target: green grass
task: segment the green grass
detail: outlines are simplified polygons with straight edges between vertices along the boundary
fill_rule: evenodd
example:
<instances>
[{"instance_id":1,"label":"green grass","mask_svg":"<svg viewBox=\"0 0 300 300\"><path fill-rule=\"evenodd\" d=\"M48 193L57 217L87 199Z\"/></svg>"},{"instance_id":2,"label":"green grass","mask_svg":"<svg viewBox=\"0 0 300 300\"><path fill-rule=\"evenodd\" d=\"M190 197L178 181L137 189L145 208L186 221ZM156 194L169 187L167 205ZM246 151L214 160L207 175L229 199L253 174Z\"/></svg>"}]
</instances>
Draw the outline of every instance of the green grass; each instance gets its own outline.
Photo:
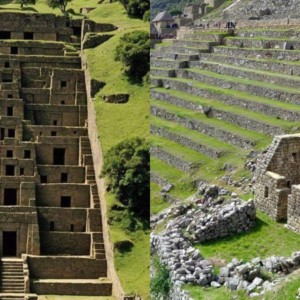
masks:
<instances>
[{"instance_id":1,"label":"green grass","mask_svg":"<svg viewBox=\"0 0 300 300\"><path fill-rule=\"evenodd\" d=\"M175 80L187 83L189 82L193 82L193 86L197 87L201 89L205 89L213 93L220 94L228 95L228 96L236 98L242 98L246 100L259 102L274 106L280 108L300 111L300 106L295 105L278 101L274 101L270 99L265 98L252 95L243 92L230 89L226 89L219 87L215 87L211 85L206 84L191 80L179 78L164 78L170 80ZM192 95L188 95L184 94L190 99L195 99ZM155 78L157 77L153 77L151 78ZM161 77L159 78L163 78L165 77Z\"/></svg>"},{"instance_id":2,"label":"green grass","mask_svg":"<svg viewBox=\"0 0 300 300\"><path fill-rule=\"evenodd\" d=\"M151 204L150 209L151 207L150 213L153 214L157 214L161 211L169 207L170 205L170 203L169 203L163 199L162 200L161 193L161 187L160 187L156 184L151 182L150 187L151 191L151 195L150 204Z\"/></svg>"},{"instance_id":3,"label":"green grass","mask_svg":"<svg viewBox=\"0 0 300 300\"><path fill-rule=\"evenodd\" d=\"M224 130L241 137L246 138L255 143L255 149L264 149L271 142L272 138L268 136L254 132L239 128L239 127L233 124L218 120L219 119L208 118L205 116L195 112L158 101L152 99L151 102L154 106L159 107L166 110L171 113L175 114L180 117L185 117L196 120L215 127L221 130Z\"/></svg>"},{"instance_id":4,"label":"green grass","mask_svg":"<svg viewBox=\"0 0 300 300\"><path fill-rule=\"evenodd\" d=\"M278 223L269 218L268 216L257 210L257 217L255 226L250 231L237 234L231 236L208 241L201 244L196 245L196 248L200 249L205 258L216 257L221 259L225 259L228 263L234 258L242 259L248 261L256 257L260 257L262 259L273 255L282 256L290 256L293 251L300 251L300 240L298 235L285 228L282 223Z\"/></svg>"},{"instance_id":5,"label":"green grass","mask_svg":"<svg viewBox=\"0 0 300 300\"><path fill-rule=\"evenodd\" d=\"M193 184L193 178L190 174L186 174L183 172L174 168L171 166L155 158L151 157L150 160L151 167L151 171L175 185L169 193L173 196L178 199L183 200L193 194L197 191Z\"/></svg>"},{"instance_id":6,"label":"green grass","mask_svg":"<svg viewBox=\"0 0 300 300\"><path fill-rule=\"evenodd\" d=\"M295 123L287 121L281 120L275 117L273 118L269 116L254 112L234 106L228 105L225 104L216 100L207 99L198 97L191 95L186 94L171 90L166 90L159 87L159 91L167 92L182 99L193 102L198 103L204 106L212 106L216 109L238 115L247 117L247 118L259 121L270 124L270 125L279 126L285 129L286 132L290 132L291 128L295 126Z\"/></svg>"}]
</instances>

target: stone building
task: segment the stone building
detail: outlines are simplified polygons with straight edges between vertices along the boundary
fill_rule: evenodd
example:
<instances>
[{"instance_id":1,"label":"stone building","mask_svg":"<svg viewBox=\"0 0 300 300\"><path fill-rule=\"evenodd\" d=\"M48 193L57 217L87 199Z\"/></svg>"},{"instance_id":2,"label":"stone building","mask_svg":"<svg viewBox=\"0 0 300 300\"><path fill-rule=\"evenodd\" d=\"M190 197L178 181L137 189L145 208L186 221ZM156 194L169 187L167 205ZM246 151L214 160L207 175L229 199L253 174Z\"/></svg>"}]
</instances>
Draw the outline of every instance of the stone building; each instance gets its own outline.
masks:
<instances>
[{"instance_id":1,"label":"stone building","mask_svg":"<svg viewBox=\"0 0 300 300\"><path fill-rule=\"evenodd\" d=\"M174 26L175 22L175 19L166 11L159 13L152 21L152 22L155 26L157 30L159 35L164 34L168 34L172 33L177 30L176 29ZM173 29L172 27L173 24Z\"/></svg>"},{"instance_id":2,"label":"stone building","mask_svg":"<svg viewBox=\"0 0 300 300\"><path fill-rule=\"evenodd\" d=\"M286 220L289 228L299 234L300 234L300 134L295 134L289 135L276 136L268 149L259 157L255 176L256 180L255 187L255 199L257 208L269 215L273 219L277 221Z\"/></svg>"},{"instance_id":3,"label":"stone building","mask_svg":"<svg viewBox=\"0 0 300 300\"><path fill-rule=\"evenodd\" d=\"M16 294L13 299L25 299L25 294L31 299L36 299L38 294L81 295L112 295L112 283L107 277L107 265L103 237L100 204L93 163L93 158L88 135L86 78L78 52L68 50L66 43L78 44L80 49L81 38L86 32L114 30L114 26L97 24L87 20L71 20L64 16L12 13L0 13L0 207L0 299L10 299L10 294Z\"/></svg>"}]
</instances>

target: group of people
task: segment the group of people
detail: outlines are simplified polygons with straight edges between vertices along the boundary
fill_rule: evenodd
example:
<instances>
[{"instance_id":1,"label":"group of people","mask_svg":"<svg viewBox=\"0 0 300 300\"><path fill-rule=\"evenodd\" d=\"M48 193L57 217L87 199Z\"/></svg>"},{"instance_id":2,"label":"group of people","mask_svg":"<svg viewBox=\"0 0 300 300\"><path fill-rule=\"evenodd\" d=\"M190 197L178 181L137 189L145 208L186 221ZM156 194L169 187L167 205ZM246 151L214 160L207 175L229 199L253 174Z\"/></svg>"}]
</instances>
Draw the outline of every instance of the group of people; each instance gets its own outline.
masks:
<instances>
[{"instance_id":1,"label":"group of people","mask_svg":"<svg viewBox=\"0 0 300 300\"><path fill-rule=\"evenodd\" d=\"M229 21L224 24L224 28L236 28L236 26L237 22L235 21ZM210 25L209 21L208 23L201 23L198 25L200 28L209 29ZM220 29L222 26L222 22L220 21L216 21L218 22L215 22L213 26L216 28Z\"/></svg>"},{"instance_id":2,"label":"group of people","mask_svg":"<svg viewBox=\"0 0 300 300\"><path fill-rule=\"evenodd\" d=\"M162 34L158 36L158 39L173 39L174 37L175 36L171 33L172 34Z\"/></svg>"},{"instance_id":3,"label":"group of people","mask_svg":"<svg viewBox=\"0 0 300 300\"><path fill-rule=\"evenodd\" d=\"M175 24L167 24L167 26L165 27L170 28L178 28L178 24L174 23Z\"/></svg>"}]
</instances>

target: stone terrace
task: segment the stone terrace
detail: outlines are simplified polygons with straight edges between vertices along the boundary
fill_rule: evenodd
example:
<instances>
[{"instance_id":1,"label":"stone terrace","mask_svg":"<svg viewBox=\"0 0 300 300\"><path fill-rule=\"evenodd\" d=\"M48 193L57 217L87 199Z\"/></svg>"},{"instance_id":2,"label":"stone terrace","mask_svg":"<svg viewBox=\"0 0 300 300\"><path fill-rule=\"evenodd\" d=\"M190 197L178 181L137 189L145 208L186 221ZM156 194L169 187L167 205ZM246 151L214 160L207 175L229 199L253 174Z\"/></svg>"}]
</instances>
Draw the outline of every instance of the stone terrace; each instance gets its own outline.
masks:
<instances>
[{"instance_id":1,"label":"stone terrace","mask_svg":"<svg viewBox=\"0 0 300 300\"><path fill-rule=\"evenodd\" d=\"M85 76L78 50L85 33L114 30L114 26L107 24L96 24L87 20L74 20L49 14L45 15L35 14L0 13L0 152L1 156L0 169L0 259L0 299L25 299L25 294L31 299L36 299L36 294L42 294L110 296L112 292L112 283L107 277L107 264L103 238L100 205L88 132L87 115L87 96Z\"/></svg>"},{"instance_id":2,"label":"stone terrace","mask_svg":"<svg viewBox=\"0 0 300 300\"><path fill-rule=\"evenodd\" d=\"M271 143L273 136L297 132L299 128L300 106L300 61L300 31L295 30L259 29L244 29L232 32L216 31L215 29L190 32L180 39L167 41L162 45L157 44L151 58L151 111L152 165L151 169L153 182L161 186L168 182L176 184L187 173L194 179L200 178L208 181L225 172L243 166L246 156L251 150L259 151ZM178 53L178 59L174 60L174 53Z\"/></svg>"}]
</instances>

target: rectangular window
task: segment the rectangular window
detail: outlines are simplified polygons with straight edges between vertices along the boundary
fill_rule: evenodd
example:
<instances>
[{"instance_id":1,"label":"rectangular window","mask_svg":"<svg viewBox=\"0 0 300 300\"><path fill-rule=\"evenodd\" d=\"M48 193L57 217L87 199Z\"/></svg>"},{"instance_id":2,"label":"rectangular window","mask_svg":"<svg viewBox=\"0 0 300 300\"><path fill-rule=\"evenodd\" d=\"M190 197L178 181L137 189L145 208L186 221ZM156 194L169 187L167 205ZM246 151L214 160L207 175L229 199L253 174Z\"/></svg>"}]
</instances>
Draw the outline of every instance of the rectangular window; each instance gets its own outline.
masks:
<instances>
[{"instance_id":1,"label":"rectangular window","mask_svg":"<svg viewBox=\"0 0 300 300\"><path fill-rule=\"evenodd\" d=\"M62 89L67 87L67 82L65 81L61 81L61 87Z\"/></svg>"},{"instance_id":2,"label":"rectangular window","mask_svg":"<svg viewBox=\"0 0 300 300\"><path fill-rule=\"evenodd\" d=\"M32 32L24 32L24 39L27 40L34 40L34 33Z\"/></svg>"},{"instance_id":3,"label":"rectangular window","mask_svg":"<svg viewBox=\"0 0 300 300\"><path fill-rule=\"evenodd\" d=\"M6 165L6 176L15 176L15 166L11 165Z\"/></svg>"},{"instance_id":4,"label":"rectangular window","mask_svg":"<svg viewBox=\"0 0 300 300\"><path fill-rule=\"evenodd\" d=\"M65 165L65 149L61 148L54 148L53 151L53 164L56 165Z\"/></svg>"},{"instance_id":5,"label":"rectangular window","mask_svg":"<svg viewBox=\"0 0 300 300\"><path fill-rule=\"evenodd\" d=\"M71 197L69 196L62 196L61 199L61 207L66 208L72 207L71 206Z\"/></svg>"},{"instance_id":6,"label":"rectangular window","mask_svg":"<svg viewBox=\"0 0 300 300\"><path fill-rule=\"evenodd\" d=\"M13 82L13 75L11 74L2 74L2 82L6 83L10 83Z\"/></svg>"},{"instance_id":7,"label":"rectangular window","mask_svg":"<svg viewBox=\"0 0 300 300\"><path fill-rule=\"evenodd\" d=\"M291 181L287 181L287 187L290 188L291 186Z\"/></svg>"},{"instance_id":8,"label":"rectangular window","mask_svg":"<svg viewBox=\"0 0 300 300\"><path fill-rule=\"evenodd\" d=\"M7 116L13 116L13 107L7 107Z\"/></svg>"},{"instance_id":9,"label":"rectangular window","mask_svg":"<svg viewBox=\"0 0 300 300\"><path fill-rule=\"evenodd\" d=\"M13 156L13 151L11 150L7 150L7 154L6 157L8 158L12 158Z\"/></svg>"},{"instance_id":10,"label":"rectangular window","mask_svg":"<svg viewBox=\"0 0 300 300\"><path fill-rule=\"evenodd\" d=\"M65 105L65 101L61 101L61 105Z\"/></svg>"},{"instance_id":11,"label":"rectangular window","mask_svg":"<svg viewBox=\"0 0 300 300\"><path fill-rule=\"evenodd\" d=\"M74 232L74 224L71 224L70 227L70 231L73 232Z\"/></svg>"},{"instance_id":12,"label":"rectangular window","mask_svg":"<svg viewBox=\"0 0 300 300\"><path fill-rule=\"evenodd\" d=\"M68 173L61 173L61 183L67 183L68 181Z\"/></svg>"},{"instance_id":13,"label":"rectangular window","mask_svg":"<svg viewBox=\"0 0 300 300\"><path fill-rule=\"evenodd\" d=\"M31 150L25 150L24 153L24 159L30 159L31 157Z\"/></svg>"},{"instance_id":14,"label":"rectangular window","mask_svg":"<svg viewBox=\"0 0 300 300\"><path fill-rule=\"evenodd\" d=\"M58 124L57 120L54 120L53 122L53 126L57 126L57 122Z\"/></svg>"},{"instance_id":15,"label":"rectangular window","mask_svg":"<svg viewBox=\"0 0 300 300\"><path fill-rule=\"evenodd\" d=\"M11 47L11 54L16 55L18 54L18 47Z\"/></svg>"},{"instance_id":16,"label":"rectangular window","mask_svg":"<svg viewBox=\"0 0 300 300\"><path fill-rule=\"evenodd\" d=\"M10 61L9 63L8 61L4 63L4 68L10 68Z\"/></svg>"},{"instance_id":17,"label":"rectangular window","mask_svg":"<svg viewBox=\"0 0 300 300\"><path fill-rule=\"evenodd\" d=\"M12 99L13 97L13 95L12 94L8 94L7 97L8 99Z\"/></svg>"},{"instance_id":18,"label":"rectangular window","mask_svg":"<svg viewBox=\"0 0 300 300\"><path fill-rule=\"evenodd\" d=\"M15 129L8 129L8 137L11 138L15 138Z\"/></svg>"},{"instance_id":19,"label":"rectangular window","mask_svg":"<svg viewBox=\"0 0 300 300\"><path fill-rule=\"evenodd\" d=\"M0 39L11 39L11 32L7 31L0 31Z\"/></svg>"},{"instance_id":20,"label":"rectangular window","mask_svg":"<svg viewBox=\"0 0 300 300\"><path fill-rule=\"evenodd\" d=\"M41 181L42 184L47 184L47 176L43 175L41 177L40 175Z\"/></svg>"},{"instance_id":21,"label":"rectangular window","mask_svg":"<svg viewBox=\"0 0 300 300\"><path fill-rule=\"evenodd\" d=\"M57 136L57 132L56 131L52 131L51 134L52 138L53 137Z\"/></svg>"},{"instance_id":22,"label":"rectangular window","mask_svg":"<svg viewBox=\"0 0 300 300\"><path fill-rule=\"evenodd\" d=\"M20 176L23 176L24 174L24 168L20 168Z\"/></svg>"},{"instance_id":23,"label":"rectangular window","mask_svg":"<svg viewBox=\"0 0 300 300\"><path fill-rule=\"evenodd\" d=\"M269 194L269 188L267 187L265 187L264 196L266 198L268 198Z\"/></svg>"},{"instance_id":24,"label":"rectangular window","mask_svg":"<svg viewBox=\"0 0 300 300\"><path fill-rule=\"evenodd\" d=\"M297 153L292 153L292 162L295 163L297 162Z\"/></svg>"},{"instance_id":25,"label":"rectangular window","mask_svg":"<svg viewBox=\"0 0 300 300\"><path fill-rule=\"evenodd\" d=\"M17 189L4 189L4 205L12 206L17 205Z\"/></svg>"},{"instance_id":26,"label":"rectangular window","mask_svg":"<svg viewBox=\"0 0 300 300\"><path fill-rule=\"evenodd\" d=\"M55 229L55 224L52 220L50 223L50 231L54 231Z\"/></svg>"}]
</instances>

